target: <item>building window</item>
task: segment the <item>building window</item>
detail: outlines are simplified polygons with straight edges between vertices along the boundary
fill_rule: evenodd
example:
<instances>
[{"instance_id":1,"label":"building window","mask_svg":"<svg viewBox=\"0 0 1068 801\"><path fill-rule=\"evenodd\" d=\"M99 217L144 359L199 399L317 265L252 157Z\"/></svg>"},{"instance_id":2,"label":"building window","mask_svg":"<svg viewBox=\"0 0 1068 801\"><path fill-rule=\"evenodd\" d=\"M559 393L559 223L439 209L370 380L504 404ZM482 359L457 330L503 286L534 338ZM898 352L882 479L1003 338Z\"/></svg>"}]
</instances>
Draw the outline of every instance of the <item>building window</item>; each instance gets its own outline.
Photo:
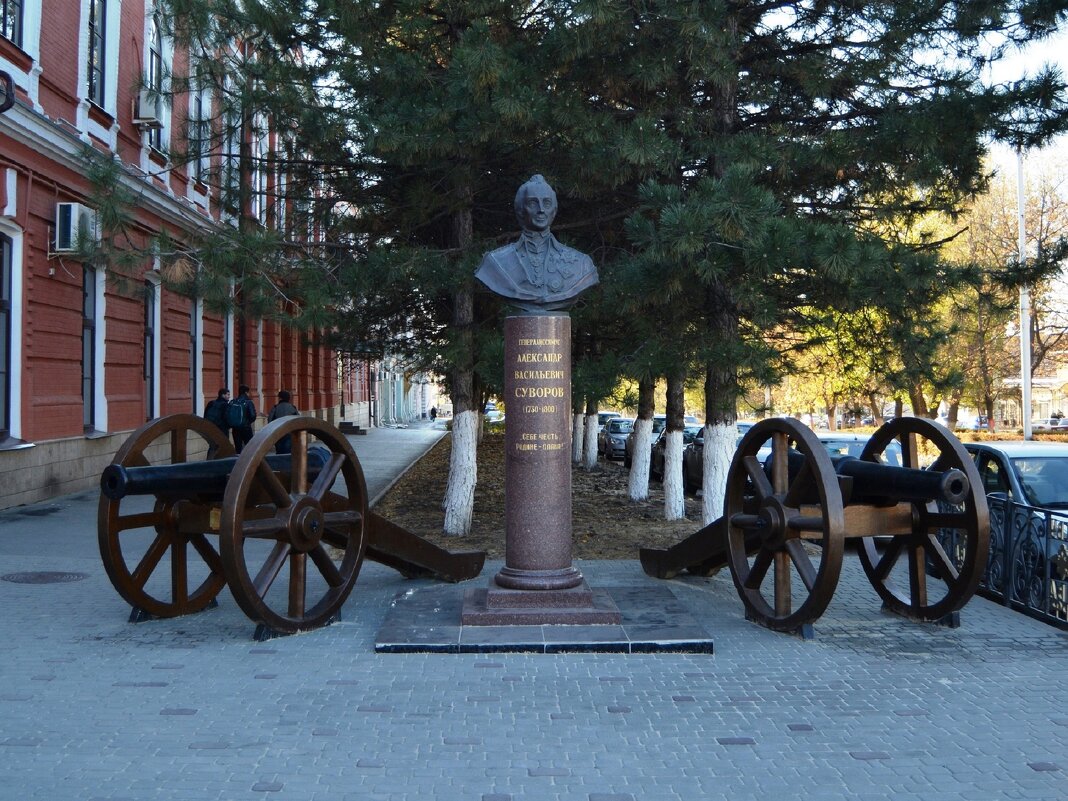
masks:
<instances>
[{"instance_id":1,"label":"building window","mask_svg":"<svg viewBox=\"0 0 1068 801\"><path fill-rule=\"evenodd\" d=\"M95 341L97 318L96 295L96 271L88 266L83 266L83 314L82 337L82 378L83 424L86 431L93 431L95 416Z\"/></svg>"},{"instance_id":2,"label":"building window","mask_svg":"<svg viewBox=\"0 0 1068 801\"><path fill-rule=\"evenodd\" d=\"M11 319L13 245L9 238L0 235L0 440L10 436L11 426L11 400L12 328Z\"/></svg>"},{"instance_id":3,"label":"building window","mask_svg":"<svg viewBox=\"0 0 1068 801\"><path fill-rule=\"evenodd\" d=\"M157 120L162 120L163 64L163 42L162 33L158 18L153 16L150 24L149 39L148 86L154 98L154 115ZM161 126L149 130L148 137L150 146L157 150L161 150L163 145L163 132Z\"/></svg>"},{"instance_id":4,"label":"building window","mask_svg":"<svg viewBox=\"0 0 1068 801\"><path fill-rule=\"evenodd\" d=\"M89 0L88 43L88 99L102 108L105 104L105 88L104 84L106 48L106 0Z\"/></svg>"},{"instance_id":5,"label":"building window","mask_svg":"<svg viewBox=\"0 0 1068 801\"><path fill-rule=\"evenodd\" d=\"M146 406L145 404L146 420L152 420L155 416L156 404L156 328L157 306L156 285L150 281L146 281L144 289L145 295L145 304L143 356Z\"/></svg>"},{"instance_id":6,"label":"building window","mask_svg":"<svg viewBox=\"0 0 1068 801\"><path fill-rule=\"evenodd\" d=\"M23 0L0 0L0 37L8 39L18 47L22 47L22 32Z\"/></svg>"},{"instance_id":7,"label":"building window","mask_svg":"<svg viewBox=\"0 0 1068 801\"><path fill-rule=\"evenodd\" d=\"M192 161L192 178L201 183L206 183L208 176L209 125L205 111L204 97L202 91L195 91L192 96L192 103L190 129L190 154Z\"/></svg>"}]
</instances>

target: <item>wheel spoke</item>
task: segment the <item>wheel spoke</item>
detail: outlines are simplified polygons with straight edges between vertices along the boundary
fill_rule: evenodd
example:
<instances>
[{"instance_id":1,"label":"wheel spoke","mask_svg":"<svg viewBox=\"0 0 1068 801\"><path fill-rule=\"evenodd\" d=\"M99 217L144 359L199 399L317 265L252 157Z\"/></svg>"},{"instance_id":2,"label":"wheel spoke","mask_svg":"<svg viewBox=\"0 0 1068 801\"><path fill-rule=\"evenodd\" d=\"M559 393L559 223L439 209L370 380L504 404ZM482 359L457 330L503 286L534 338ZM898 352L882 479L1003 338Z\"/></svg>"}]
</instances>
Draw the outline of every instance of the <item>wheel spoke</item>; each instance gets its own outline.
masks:
<instances>
[{"instance_id":1,"label":"wheel spoke","mask_svg":"<svg viewBox=\"0 0 1068 801\"><path fill-rule=\"evenodd\" d=\"M756 590L761 586L773 561L774 552L769 550L762 549L758 553L746 578L744 584L745 588Z\"/></svg>"},{"instance_id":2,"label":"wheel spoke","mask_svg":"<svg viewBox=\"0 0 1068 801\"><path fill-rule=\"evenodd\" d=\"M328 512L323 514L324 527L350 526L358 524L362 519L362 515L359 511L353 510L342 510L344 511Z\"/></svg>"},{"instance_id":3,"label":"wheel spoke","mask_svg":"<svg viewBox=\"0 0 1068 801\"><path fill-rule=\"evenodd\" d=\"M253 582L254 589L260 598L264 598L284 565L289 554L290 548L288 541L276 543L267 559L263 564Z\"/></svg>"},{"instance_id":4,"label":"wheel spoke","mask_svg":"<svg viewBox=\"0 0 1068 801\"><path fill-rule=\"evenodd\" d=\"M309 489L308 494L316 500L322 500L325 495L333 485L345 461L344 454L333 453L327 463L320 472L311 488Z\"/></svg>"},{"instance_id":5,"label":"wheel spoke","mask_svg":"<svg viewBox=\"0 0 1068 801\"><path fill-rule=\"evenodd\" d=\"M900 441L902 452L902 466L910 468L918 468L919 464L919 456L917 446L916 435L912 432L906 432L901 437Z\"/></svg>"},{"instance_id":6,"label":"wheel spoke","mask_svg":"<svg viewBox=\"0 0 1068 801\"><path fill-rule=\"evenodd\" d=\"M777 431L772 434L772 477L773 493L778 494L785 494L789 481L789 434Z\"/></svg>"},{"instance_id":7,"label":"wheel spoke","mask_svg":"<svg viewBox=\"0 0 1068 801\"><path fill-rule=\"evenodd\" d=\"M928 606L926 580L926 549L921 545L913 545L909 550L908 556L909 560L909 572L911 603L914 610Z\"/></svg>"},{"instance_id":8,"label":"wheel spoke","mask_svg":"<svg viewBox=\"0 0 1068 801\"><path fill-rule=\"evenodd\" d=\"M166 552L170 544L170 535L159 532L143 556L138 565L131 575L132 582L137 588L142 589Z\"/></svg>"},{"instance_id":9,"label":"wheel spoke","mask_svg":"<svg viewBox=\"0 0 1068 801\"><path fill-rule=\"evenodd\" d=\"M757 494L760 499L766 499L773 496L774 491L760 462L754 455L744 457L743 462L746 472L753 484Z\"/></svg>"},{"instance_id":10,"label":"wheel spoke","mask_svg":"<svg viewBox=\"0 0 1068 801\"><path fill-rule=\"evenodd\" d=\"M324 547L320 544L310 551L310 555L313 561L320 573L326 580L331 587L339 587L345 582L333 561L330 558Z\"/></svg>"},{"instance_id":11,"label":"wheel spoke","mask_svg":"<svg viewBox=\"0 0 1068 801\"><path fill-rule=\"evenodd\" d=\"M288 615L293 618L300 618L304 616L306 581L306 567L307 563L306 554L301 552L293 552L290 557L290 574Z\"/></svg>"},{"instance_id":12,"label":"wheel spoke","mask_svg":"<svg viewBox=\"0 0 1068 801\"><path fill-rule=\"evenodd\" d=\"M273 517L256 520L245 521L242 526L242 536L247 539L283 539L277 536L286 530L286 526L285 522L281 517L273 516Z\"/></svg>"},{"instance_id":13,"label":"wheel spoke","mask_svg":"<svg viewBox=\"0 0 1068 801\"><path fill-rule=\"evenodd\" d=\"M171 464L184 463L187 459L187 430L179 428L171 431L170 444Z\"/></svg>"},{"instance_id":14,"label":"wheel spoke","mask_svg":"<svg viewBox=\"0 0 1068 801\"><path fill-rule=\"evenodd\" d=\"M929 555L936 564L940 571L940 575L948 585L956 584L960 578L958 570L936 537L929 534L927 538L927 542L926 546L929 551Z\"/></svg>"},{"instance_id":15,"label":"wheel spoke","mask_svg":"<svg viewBox=\"0 0 1068 801\"><path fill-rule=\"evenodd\" d=\"M257 466L256 471L256 475L262 483L268 494L274 502L279 508L286 508L291 505L292 499L288 492L275 474L266 460L261 460Z\"/></svg>"},{"instance_id":16,"label":"wheel spoke","mask_svg":"<svg viewBox=\"0 0 1068 801\"><path fill-rule=\"evenodd\" d=\"M166 516L153 511L116 517L114 521L114 531L118 532L126 530L156 526L162 524L166 521Z\"/></svg>"},{"instance_id":17,"label":"wheel spoke","mask_svg":"<svg viewBox=\"0 0 1068 801\"><path fill-rule=\"evenodd\" d=\"M904 543L904 537L893 537L890 542L886 550L882 555L873 571L876 579L882 582L885 582L900 556Z\"/></svg>"},{"instance_id":18,"label":"wheel spoke","mask_svg":"<svg viewBox=\"0 0 1068 801\"><path fill-rule=\"evenodd\" d=\"M196 550L201 556L213 574L221 575L224 571L221 559L218 553L203 533L190 535L189 540Z\"/></svg>"},{"instance_id":19,"label":"wheel spoke","mask_svg":"<svg viewBox=\"0 0 1068 801\"><path fill-rule=\"evenodd\" d=\"M923 525L929 529L940 529L944 528L955 529L967 529L970 525L970 520L967 514L963 512L940 512L923 514L921 509Z\"/></svg>"},{"instance_id":20,"label":"wheel spoke","mask_svg":"<svg viewBox=\"0 0 1068 801\"><path fill-rule=\"evenodd\" d=\"M184 607L188 601L187 546L185 539L179 535L174 538L171 549L171 577L172 603L179 608Z\"/></svg>"},{"instance_id":21,"label":"wheel spoke","mask_svg":"<svg viewBox=\"0 0 1068 801\"><path fill-rule=\"evenodd\" d=\"M792 605L791 588L790 555L785 551L779 551L775 553L774 566L774 603L776 615L782 619L791 613Z\"/></svg>"},{"instance_id":22,"label":"wheel spoke","mask_svg":"<svg viewBox=\"0 0 1068 801\"><path fill-rule=\"evenodd\" d=\"M307 432L303 430L290 435L292 439L291 448L290 486L292 493L298 495L305 494L308 486L307 477Z\"/></svg>"},{"instance_id":23,"label":"wheel spoke","mask_svg":"<svg viewBox=\"0 0 1068 801\"><path fill-rule=\"evenodd\" d=\"M811 593L816 583L817 572L811 561L800 540L795 539L793 540L788 540L785 547L803 582L808 591Z\"/></svg>"}]
</instances>

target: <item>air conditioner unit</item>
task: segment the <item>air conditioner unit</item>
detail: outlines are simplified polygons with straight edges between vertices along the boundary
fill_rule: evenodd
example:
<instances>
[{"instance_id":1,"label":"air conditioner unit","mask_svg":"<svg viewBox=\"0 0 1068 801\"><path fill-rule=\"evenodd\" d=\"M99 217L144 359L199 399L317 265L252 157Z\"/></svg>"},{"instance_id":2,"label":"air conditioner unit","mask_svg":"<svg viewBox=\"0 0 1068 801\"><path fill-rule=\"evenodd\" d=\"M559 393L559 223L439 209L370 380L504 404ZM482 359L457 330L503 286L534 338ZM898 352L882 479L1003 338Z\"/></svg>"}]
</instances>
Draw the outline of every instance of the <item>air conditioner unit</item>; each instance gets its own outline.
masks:
<instances>
[{"instance_id":1,"label":"air conditioner unit","mask_svg":"<svg viewBox=\"0 0 1068 801\"><path fill-rule=\"evenodd\" d=\"M58 202L56 206L56 215L55 238L53 245L53 253L70 253L76 251L79 239L83 240L96 241L98 235L96 213L91 209L79 203L71 202Z\"/></svg>"},{"instance_id":2,"label":"air conditioner unit","mask_svg":"<svg viewBox=\"0 0 1068 801\"><path fill-rule=\"evenodd\" d=\"M159 129L163 127L160 110L160 100L152 96L152 92L147 88L140 88L134 113L133 123L142 130Z\"/></svg>"}]
</instances>

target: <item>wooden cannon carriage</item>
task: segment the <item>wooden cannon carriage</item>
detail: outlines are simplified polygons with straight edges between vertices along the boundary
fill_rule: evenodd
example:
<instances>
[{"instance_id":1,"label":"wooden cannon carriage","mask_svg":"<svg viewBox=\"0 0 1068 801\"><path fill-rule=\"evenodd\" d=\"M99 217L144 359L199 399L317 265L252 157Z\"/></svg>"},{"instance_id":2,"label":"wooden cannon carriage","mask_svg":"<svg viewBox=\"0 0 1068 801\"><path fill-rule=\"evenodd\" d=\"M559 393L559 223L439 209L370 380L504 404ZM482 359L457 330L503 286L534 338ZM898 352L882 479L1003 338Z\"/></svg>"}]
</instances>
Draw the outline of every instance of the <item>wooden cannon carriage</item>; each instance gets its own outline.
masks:
<instances>
[{"instance_id":1,"label":"wooden cannon carriage","mask_svg":"<svg viewBox=\"0 0 1068 801\"><path fill-rule=\"evenodd\" d=\"M775 630L811 635L811 624L823 614L835 591L842 566L845 538L856 538L859 558L867 577L888 610L915 620L957 624L960 610L974 594L987 563L989 544L988 508L976 467L956 437L941 425L919 418L898 418L877 429L859 457L834 460L810 429L793 419L769 419L754 425L741 440L729 470L723 516L670 549L641 549L640 556L645 573L667 579L683 571L708 576L728 564L748 618ZM901 466L892 466L886 458L893 442L900 444ZM770 443L771 455L762 463L756 454Z\"/></svg>"},{"instance_id":2,"label":"wooden cannon carriage","mask_svg":"<svg viewBox=\"0 0 1068 801\"><path fill-rule=\"evenodd\" d=\"M335 427L321 420L300 416L283 418L264 427L236 457L233 446L215 425L194 415L174 415L151 421L129 437L102 475L98 519L98 539L104 566L116 590L133 608L132 621L189 614L212 606L223 586L228 586L239 606L257 625L256 638L311 629L334 621L353 588L365 557L396 569L406 577L434 577L448 581L463 581L482 572L484 552L450 553L369 511L364 474L350 443ZM274 455L276 442L291 436L292 455Z\"/></svg>"}]
</instances>

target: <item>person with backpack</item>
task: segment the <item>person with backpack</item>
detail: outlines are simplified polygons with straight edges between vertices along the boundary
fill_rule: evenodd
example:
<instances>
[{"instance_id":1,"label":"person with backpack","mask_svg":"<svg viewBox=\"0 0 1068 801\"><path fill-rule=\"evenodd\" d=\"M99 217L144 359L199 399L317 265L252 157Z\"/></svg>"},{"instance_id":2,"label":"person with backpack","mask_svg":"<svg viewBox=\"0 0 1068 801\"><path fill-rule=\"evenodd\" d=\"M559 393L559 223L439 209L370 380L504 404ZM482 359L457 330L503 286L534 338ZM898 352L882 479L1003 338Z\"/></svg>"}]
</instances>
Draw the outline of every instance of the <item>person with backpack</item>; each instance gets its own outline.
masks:
<instances>
[{"instance_id":1,"label":"person with backpack","mask_svg":"<svg viewBox=\"0 0 1068 801\"><path fill-rule=\"evenodd\" d=\"M221 388L218 392L217 397L206 405L203 417L220 429L226 439L230 439L230 427L227 421L227 409L230 399L230 391L226 388ZM214 454L215 448L209 447L209 459Z\"/></svg>"},{"instance_id":2,"label":"person with backpack","mask_svg":"<svg viewBox=\"0 0 1068 801\"><path fill-rule=\"evenodd\" d=\"M232 430L236 453L241 454L243 447L253 438L253 430L252 426L257 414L254 404L248 394L250 388L242 383L239 388L239 396L228 403L227 410L227 420Z\"/></svg>"},{"instance_id":3,"label":"person with backpack","mask_svg":"<svg viewBox=\"0 0 1068 801\"><path fill-rule=\"evenodd\" d=\"M285 416L292 416L300 414L297 408L291 402L291 396L289 392L285 390L278 391L278 402L271 409L268 416L268 423ZM292 449L291 435L286 435L279 440L274 447L277 454L290 454Z\"/></svg>"}]
</instances>

